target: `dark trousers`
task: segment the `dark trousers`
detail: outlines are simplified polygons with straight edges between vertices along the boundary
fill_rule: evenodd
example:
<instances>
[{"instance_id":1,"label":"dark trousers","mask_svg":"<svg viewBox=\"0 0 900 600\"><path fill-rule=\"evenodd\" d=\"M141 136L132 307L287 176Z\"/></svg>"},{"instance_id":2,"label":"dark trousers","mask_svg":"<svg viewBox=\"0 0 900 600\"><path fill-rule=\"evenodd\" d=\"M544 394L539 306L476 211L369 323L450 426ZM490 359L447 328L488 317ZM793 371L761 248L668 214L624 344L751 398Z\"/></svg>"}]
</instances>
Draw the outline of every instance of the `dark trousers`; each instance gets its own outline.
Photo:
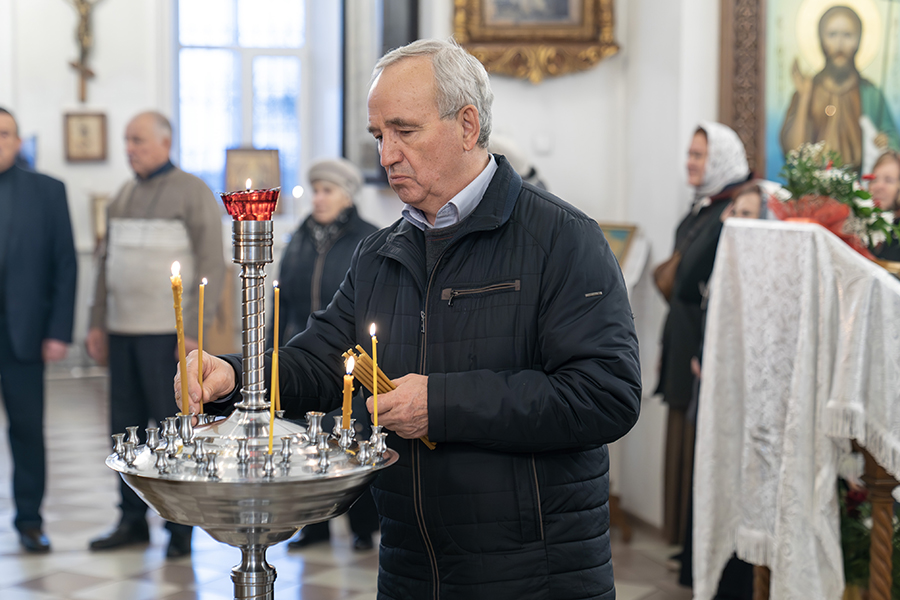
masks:
<instances>
[{"instance_id":1,"label":"dark trousers","mask_svg":"<svg viewBox=\"0 0 900 600\"><path fill-rule=\"evenodd\" d=\"M177 366L176 355L177 339L175 334L159 335L137 335L131 336L110 334L109 339L110 410L111 432L124 434L127 426L137 425L141 443L145 443L145 429L151 418L159 425L164 419L177 413L178 409L174 399L173 382ZM145 519L147 506L129 486L120 480L122 520L128 522ZM191 530L190 526L168 523L165 527L174 533L187 534Z\"/></svg>"},{"instance_id":2,"label":"dark trousers","mask_svg":"<svg viewBox=\"0 0 900 600\"><path fill-rule=\"evenodd\" d=\"M16 509L14 524L18 530L42 527L40 511L45 489L45 450L43 424L44 406L44 363L40 361L24 362L17 359L14 354L5 316L0 312L0 389L9 424L8 432L13 462L13 493Z\"/></svg>"}]
</instances>

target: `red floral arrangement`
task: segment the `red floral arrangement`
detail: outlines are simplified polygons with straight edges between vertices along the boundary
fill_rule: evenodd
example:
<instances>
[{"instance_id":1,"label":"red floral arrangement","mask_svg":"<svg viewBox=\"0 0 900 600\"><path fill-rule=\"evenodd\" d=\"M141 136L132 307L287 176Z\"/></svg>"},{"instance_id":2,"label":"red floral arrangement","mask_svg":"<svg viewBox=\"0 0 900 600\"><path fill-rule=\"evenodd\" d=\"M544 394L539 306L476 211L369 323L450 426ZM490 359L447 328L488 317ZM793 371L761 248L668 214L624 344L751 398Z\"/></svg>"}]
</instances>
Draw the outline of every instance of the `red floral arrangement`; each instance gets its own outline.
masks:
<instances>
[{"instance_id":1,"label":"red floral arrangement","mask_svg":"<svg viewBox=\"0 0 900 600\"><path fill-rule=\"evenodd\" d=\"M871 195L859 186L856 171L842 165L839 153L825 151L823 142L816 144L805 144L788 153L784 167L781 172L786 181L783 188L770 197L768 207L779 220L794 220L818 223L830 230L858 252L868 258L874 258L868 249L890 239L892 234L900 234L900 229L893 224L894 214L884 210L871 200Z\"/></svg>"}]
</instances>

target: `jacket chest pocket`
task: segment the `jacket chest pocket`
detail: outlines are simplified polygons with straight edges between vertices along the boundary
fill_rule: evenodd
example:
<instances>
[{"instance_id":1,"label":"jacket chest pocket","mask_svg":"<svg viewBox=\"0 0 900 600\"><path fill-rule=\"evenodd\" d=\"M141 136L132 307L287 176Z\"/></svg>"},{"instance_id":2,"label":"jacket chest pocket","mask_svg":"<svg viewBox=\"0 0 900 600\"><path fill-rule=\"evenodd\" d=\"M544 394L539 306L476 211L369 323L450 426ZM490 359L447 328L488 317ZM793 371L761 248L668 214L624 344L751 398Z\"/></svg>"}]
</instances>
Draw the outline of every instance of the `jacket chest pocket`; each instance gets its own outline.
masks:
<instances>
[{"instance_id":1,"label":"jacket chest pocket","mask_svg":"<svg viewBox=\"0 0 900 600\"><path fill-rule=\"evenodd\" d=\"M478 300L482 300L494 295L517 292L521 291L521 279L515 279L506 281L476 285L470 284L462 284L458 286L443 288L441 294L441 300L447 302L448 307L453 307L457 301L469 302L463 305L459 308L467 309Z\"/></svg>"}]
</instances>

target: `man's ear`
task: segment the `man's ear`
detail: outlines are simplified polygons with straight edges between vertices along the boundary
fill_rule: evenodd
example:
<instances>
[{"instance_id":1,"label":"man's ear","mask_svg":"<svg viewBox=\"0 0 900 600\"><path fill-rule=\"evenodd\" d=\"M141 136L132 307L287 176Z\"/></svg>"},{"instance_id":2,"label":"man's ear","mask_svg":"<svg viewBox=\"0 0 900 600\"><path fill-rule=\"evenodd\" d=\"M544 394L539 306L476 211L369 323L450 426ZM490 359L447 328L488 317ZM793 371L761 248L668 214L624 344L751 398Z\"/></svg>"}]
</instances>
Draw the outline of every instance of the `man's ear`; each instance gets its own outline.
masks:
<instances>
[{"instance_id":1,"label":"man's ear","mask_svg":"<svg viewBox=\"0 0 900 600\"><path fill-rule=\"evenodd\" d=\"M480 121L477 108L470 104L462 108L457 115L457 119L462 131L463 137L462 137L464 149L468 151L472 150L477 144L480 133Z\"/></svg>"}]
</instances>

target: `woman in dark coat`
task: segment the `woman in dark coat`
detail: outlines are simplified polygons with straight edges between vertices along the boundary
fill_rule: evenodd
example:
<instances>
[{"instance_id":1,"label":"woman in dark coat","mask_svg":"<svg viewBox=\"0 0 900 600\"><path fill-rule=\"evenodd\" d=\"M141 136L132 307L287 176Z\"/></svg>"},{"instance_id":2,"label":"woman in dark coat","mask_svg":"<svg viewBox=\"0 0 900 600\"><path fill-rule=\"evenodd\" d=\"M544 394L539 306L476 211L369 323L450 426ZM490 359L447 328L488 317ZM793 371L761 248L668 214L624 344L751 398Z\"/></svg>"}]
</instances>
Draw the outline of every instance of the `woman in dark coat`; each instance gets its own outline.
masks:
<instances>
[{"instance_id":1,"label":"woman in dark coat","mask_svg":"<svg viewBox=\"0 0 900 600\"><path fill-rule=\"evenodd\" d=\"M308 176L313 188L312 212L301 224L292 237L282 259L278 280L281 291L279 339L282 346L292 337L305 329L310 314L326 307L339 287L349 267L352 255L360 241L377 230L375 226L363 220L358 213L353 200L363 184L361 173L352 163L343 158L318 161L311 166ZM350 526L354 536L354 549L362 551L373 549L372 535L378 528L378 516L371 494L365 493L349 511ZM297 539L288 544L291 549L303 548L314 543L328 541L330 536L328 522L305 526Z\"/></svg>"},{"instance_id":2,"label":"woman in dark coat","mask_svg":"<svg viewBox=\"0 0 900 600\"><path fill-rule=\"evenodd\" d=\"M705 285L712 267L710 260L709 271L695 281L697 288L696 297L687 300L676 294L671 297L669 313L663 330L660 378L657 393L662 393L664 402L668 405L668 417L665 464L665 478L664 535L671 544L680 544L684 542L693 457L694 426L684 417L692 396L695 381L690 366L691 358L699 355L702 327L700 285ZM691 256L701 247L705 247L713 237L717 239L722 226L721 216L729 204L736 189L751 178L743 143L733 130L719 123L703 123L695 132L690 146L687 167L689 184L695 188L695 198L691 209L678 226L675 238L675 249L683 255L675 277L674 289L685 289L684 277L697 275L686 273L685 265L696 264Z\"/></svg>"}]
</instances>

